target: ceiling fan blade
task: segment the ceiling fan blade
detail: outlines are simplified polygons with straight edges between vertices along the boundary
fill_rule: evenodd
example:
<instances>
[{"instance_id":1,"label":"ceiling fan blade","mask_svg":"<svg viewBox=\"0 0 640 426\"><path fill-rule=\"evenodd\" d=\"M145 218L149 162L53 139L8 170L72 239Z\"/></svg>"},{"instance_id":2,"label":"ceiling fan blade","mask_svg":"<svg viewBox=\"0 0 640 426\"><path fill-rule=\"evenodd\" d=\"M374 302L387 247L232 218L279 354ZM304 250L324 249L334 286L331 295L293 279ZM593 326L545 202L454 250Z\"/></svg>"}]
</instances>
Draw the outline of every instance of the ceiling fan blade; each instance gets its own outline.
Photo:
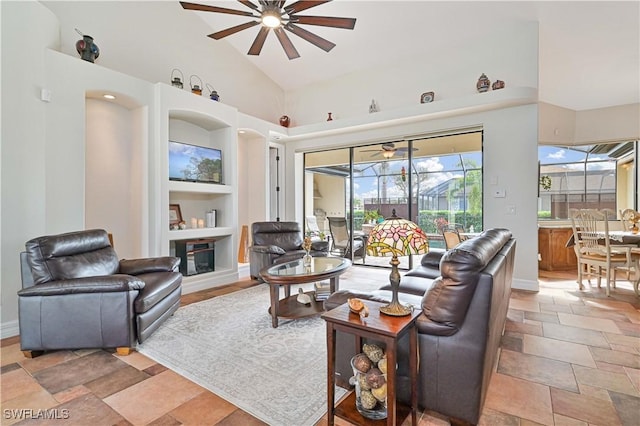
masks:
<instances>
[{"instance_id":1,"label":"ceiling fan blade","mask_svg":"<svg viewBox=\"0 0 640 426\"><path fill-rule=\"evenodd\" d=\"M259 55L264 44L269 31L268 27L263 26L260 30L248 52L249 55Z\"/></svg>"},{"instance_id":2,"label":"ceiling fan blade","mask_svg":"<svg viewBox=\"0 0 640 426\"><path fill-rule=\"evenodd\" d=\"M288 24L283 28L300 37L327 52L328 52L337 45L323 38L300 27L293 24Z\"/></svg>"},{"instance_id":3,"label":"ceiling fan blade","mask_svg":"<svg viewBox=\"0 0 640 426\"><path fill-rule=\"evenodd\" d=\"M184 9L190 10L201 11L213 12L246 16L255 17L252 12L247 12L238 10L219 7L197 4L196 3L184 2L181 1L180 3Z\"/></svg>"},{"instance_id":4,"label":"ceiling fan blade","mask_svg":"<svg viewBox=\"0 0 640 426\"><path fill-rule=\"evenodd\" d=\"M356 19L354 18L331 17L317 16L297 16L291 17L292 23L302 24L323 26L347 29L352 29L355 27Z\"/></svg>"},{"instance_id":5,"label":"ceiling fan blade","mask_svg":"<svg viewBox=\"0 0 640 426\"><path fill-rule=\"evenodd\" d=\"M301 11L326 3L330 2L332 0L320 1L306 1L300 0L290 5L285 7L285 12L288 14L294 14Z\"/></svg>"},{"instance_id":6,"label":"ceiling fan blade","mask_svg":"<svg viewBox=\"0 0 640 426\"><path fill-rule=\"evenodd\" d=\"M245 29L250 28L256 25L259 25L259 22L255 21L251 21L245 23L216 32L208 35L208 37L218 40L225 37L236 33L240 31Z\"/></svg>"},{"instance_id":7,"label":"ceiling fan blade","mask_svg":"<svg viewBox=\"0 0 640 426\"><path fill-rule=\"evenodd\" d=\"M281 0L276 2L277 4L278 9L282 9L282 8L286 2L286 0Z\"/></svg>"},{"instance_id":8,"label":"ceiling fan blade","mask_svg":"<svg viewBox=\"0 0 640 426\"><path fill-rule=\"evenodd\" d=\"M300 55L283 29L279 27L280 28L273 29L284 50L290 60L300 57Z\"/></svg>"},{"instance_id":9,"label":"ceiling fan blade","mask_svg":"<svg viewBox=\"0 0 640 426\"><path fill-rule=\"evenodd\" d=\"M261 12L260 11L259 7L250 1L246 0L238 0L239 2L248 7L259 12Z\"/></svg>"}]
</instances>

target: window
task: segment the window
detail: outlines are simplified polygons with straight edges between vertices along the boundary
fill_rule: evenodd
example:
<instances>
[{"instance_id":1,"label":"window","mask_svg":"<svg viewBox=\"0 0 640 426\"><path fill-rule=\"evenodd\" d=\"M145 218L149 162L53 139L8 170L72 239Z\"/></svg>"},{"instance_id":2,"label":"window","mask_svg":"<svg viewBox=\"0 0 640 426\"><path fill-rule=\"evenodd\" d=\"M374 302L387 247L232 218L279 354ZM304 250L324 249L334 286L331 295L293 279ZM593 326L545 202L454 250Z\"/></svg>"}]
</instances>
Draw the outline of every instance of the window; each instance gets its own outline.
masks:
<instances>
[{"instance_id":1,"label":"window","mask_svg":"<svg viewBox=\"0 0 640 426\"><path fill-rule=\"evenodd\" d=\"M569 147L553 146L539 146L539 186L538 219L568 219L569 208L609 208L615 211L619 208L625 208L634 204L634 185L633 174L636 142L617 143Z\"/></svg>"}]
</instances>

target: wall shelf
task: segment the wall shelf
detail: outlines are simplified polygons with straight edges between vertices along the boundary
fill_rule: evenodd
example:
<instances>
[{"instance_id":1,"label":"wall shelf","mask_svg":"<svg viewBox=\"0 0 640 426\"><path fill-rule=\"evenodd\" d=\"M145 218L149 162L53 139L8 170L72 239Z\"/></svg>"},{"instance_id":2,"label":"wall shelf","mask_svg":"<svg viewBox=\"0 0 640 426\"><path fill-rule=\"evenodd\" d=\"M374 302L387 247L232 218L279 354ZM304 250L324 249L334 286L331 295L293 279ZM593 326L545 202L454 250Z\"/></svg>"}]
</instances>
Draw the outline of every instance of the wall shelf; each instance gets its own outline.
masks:
<instances>
[{"instance_id":1,"label":"wall shelf","mask_svg":"<svg viewBox=\"0 0 640 426\"><path fill-rule=\"evenodd\" d=\"M180 181L174 181L170 180L168 186L168 190L172 192L194 193L211 194L231 194L233 190L232 186L221 184L214 184Z\"/></svg>"},{"instance_id":2,"label":"wall shelf","mask_svg":"<svg viewBox=\"0 0 640 426\"><path fill-rule=\"evenodd\" d=\"M230 283L238 280L238 268L236 259L238 235L237 153L237 109L227 106L159 82L156 87L160 128L157 142L154 148L158 167L156 171L158 193L157 204L157 222L161 230L155 245L159 255L175 255L175 241L208 238L215 238L215 271L183 277L183 292L187 293ZM222 184L176 181L169 179L169 140L222 150ZM193 219L204 220L207 211L216 210L216 228L192 228L181 230L169 230L169 204L179 204L183 221L189 225Z\"/></svg>"},{"instance_id":3,"label":"wall shelf","mask_svg":"<svg viewBox=\"0 0 640 426\"><path fill-rule=\"evenodd\" d=\"M193 239L215 237L228 237L234 235L234 229L230 227L217 227L213 228L202 228L179 230L175 230L169 231L169 240L171 241L187 239Z\"/></svg>"}]
</instances>

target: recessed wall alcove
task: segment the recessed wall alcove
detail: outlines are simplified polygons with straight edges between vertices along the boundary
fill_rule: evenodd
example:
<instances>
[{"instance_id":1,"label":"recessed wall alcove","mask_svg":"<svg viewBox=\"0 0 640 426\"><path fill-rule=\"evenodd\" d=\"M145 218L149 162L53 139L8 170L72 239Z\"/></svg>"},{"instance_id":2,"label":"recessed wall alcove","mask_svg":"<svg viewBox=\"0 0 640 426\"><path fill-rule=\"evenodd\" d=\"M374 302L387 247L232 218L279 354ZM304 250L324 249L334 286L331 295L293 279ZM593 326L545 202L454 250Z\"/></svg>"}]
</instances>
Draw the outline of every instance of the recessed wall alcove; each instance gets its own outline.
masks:
<instances>
[{"instance_id":1,"label":"recessed wall alcove","mask_svg":"<svg viewBox=\"0 0 640 426\"><path fill-rule=\"evenodd\" d=\"M148 197L145 184L147 171L148 143L147 125L148 121L148 107L140 105L125 95L108 92L87 92L85 106L85 228L102 228L113 234L114 244L120 257L135 257L146 251L142 246L146 232L146 222L143 217ZM102 93L110 93L116 96L116 100L107 100L102 97Z\"/></svg>"}]
</instances>

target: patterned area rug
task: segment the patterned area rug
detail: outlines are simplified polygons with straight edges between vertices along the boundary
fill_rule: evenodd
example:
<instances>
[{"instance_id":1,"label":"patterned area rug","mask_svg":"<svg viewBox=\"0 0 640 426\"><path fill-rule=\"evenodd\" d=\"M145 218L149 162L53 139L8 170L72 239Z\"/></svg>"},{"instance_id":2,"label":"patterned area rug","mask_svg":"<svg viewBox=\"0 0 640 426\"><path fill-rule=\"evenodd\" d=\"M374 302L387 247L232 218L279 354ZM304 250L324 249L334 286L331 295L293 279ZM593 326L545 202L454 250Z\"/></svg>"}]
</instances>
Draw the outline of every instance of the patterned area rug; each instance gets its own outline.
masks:
<instances>
[{"instance_id":1,"label":"patterned area rug","mask_svg":"<svg viewBox=\"0 0 640 426\"><path fill-rule=\"evenodd\" d=\"M138 347L138 351L195 382L270 425L314 425L326 412L326 323L318 316L294 320L280 320L278 329L272 328L269 313L269 289L267 283L251 288L182 307L148 339ZM340 288L358 288L362 290L379 287L382 283L358 283L358 279L348 282L341 279ZM337 387L337 399L342 397L345 391ZM351 268L343 277L351 276L355 268Z\"/></svg>"}]
</instances>

